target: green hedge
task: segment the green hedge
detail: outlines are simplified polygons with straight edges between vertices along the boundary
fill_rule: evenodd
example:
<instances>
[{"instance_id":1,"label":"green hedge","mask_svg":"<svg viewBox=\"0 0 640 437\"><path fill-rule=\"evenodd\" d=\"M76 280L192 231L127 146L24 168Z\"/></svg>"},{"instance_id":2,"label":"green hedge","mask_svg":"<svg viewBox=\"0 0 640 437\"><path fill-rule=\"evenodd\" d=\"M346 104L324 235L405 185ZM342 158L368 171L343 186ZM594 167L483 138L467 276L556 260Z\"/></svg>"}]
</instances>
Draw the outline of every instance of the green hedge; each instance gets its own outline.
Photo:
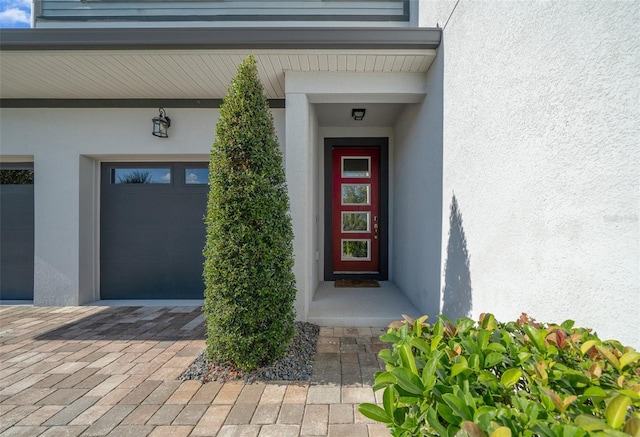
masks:
<instances>
[{"instance_id":1,"label":"green hedge","mask_svg":"<svg viewBox=\"0 0 640 437\"><path fill-rule=\"evenodd\" d=\"M292 272L293 260L292 241L293 237L284 169L271 115L253 56L249 56L242 62L222 104L211 156L209 179L210 189L205 220L207 229L204 257L205 305L204 310L207 326L207 353L210 359L220 362L230 361L245 370L268 364L284 354L294 334L295 315L293 305L296 294L295 280Z\"/></svg>"},{"instance_id":2,"label":"green hedge","mask_svg":"<svg viewBox=\"0 0 640 437\"><path fill-rule=\"evenodd\" d=\"M374 391L383 390L383 407L371 404L363 404L358 407L362 415L387 424L393 436L543 436L547 437L614 436L640 436L640 353L615 341L602 341L588 329L574 327L574 321L566 321L560 325L538 323L524 314L516 322L498 323L492 314L483 314L478 323L466 317L454 323L443 317L432 326L425 323L426 316L416 320L408 318L403 322L394 322L381 339L392 344L394 348L381 351L379 355L386 364L386 370L375 375Z\"/></svg>"}]
</instances>

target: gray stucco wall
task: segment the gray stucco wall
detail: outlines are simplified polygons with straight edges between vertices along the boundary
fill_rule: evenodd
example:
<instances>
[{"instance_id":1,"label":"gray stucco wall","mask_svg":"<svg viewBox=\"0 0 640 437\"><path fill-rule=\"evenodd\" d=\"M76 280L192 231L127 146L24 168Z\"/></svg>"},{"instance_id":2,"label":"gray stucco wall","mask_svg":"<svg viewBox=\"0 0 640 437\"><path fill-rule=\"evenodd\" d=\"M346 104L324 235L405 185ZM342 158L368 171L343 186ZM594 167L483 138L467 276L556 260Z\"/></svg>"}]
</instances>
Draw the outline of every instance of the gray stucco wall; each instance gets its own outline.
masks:
<instances>
[{"instance_id":1,"label":"gray stucco wall","mask_svg":"<svg viewBox=\"0 0 640 437\"><path fill-rule=\"evenodd\" d=\"M99 185L99 163L103 161L207 161L214 138L214 130L219 114L219 109L166 108L172 120L169 139L159 139L151 135L151 118L158 114L156 109L132 108L53 109L47 108L3 108L0 126L1 161L9 162L19 156L21 161L34 160L34 221L35 225L34 258L34 304L40 306L59 306L84 304L99 299L99 210L100 206ZM273 109L274 122L281 146L285 148L285 109Z\"/></svg>"},{"instance_id":2,"label":"gray stucco wall","mask_svg":"<svg viewBox=\"0 0 640 437\"><path fill-rule=\"evenodd\" d=\"M442 146L442 114L443 54L439 52L428 73L426 83L427 95L421 103L407 105L399 116L395 128L395 147L393 163L393 225L392 229L393 249L391 253L393 269L391 278L419 310L433 318L440 312L440 274L441 258L440 247L442 227L442 187L443 175Z\"/></svg>"},{"instance_id":3,"label":"gray stucco wall","mask_svg":"<svg viewBox=\"0 0 640 437\"><path fill-rule=\"evenodd\" d=\"M640 343L637 319L640 312L640 228L638 223L640 183L640 82L637 75L640 70L640 5L639 1L523 2L458 2L421 2L421 26L446 25L440 50L444 55L444 84L443 273L445 269L449 212L453 193L457 199L469 256L474 318L482 312L493 312L500 320L514 319L523 311L542 321L576 320L579 325L592 327L603 337L613 337L637 347Z\"/></svg>"}]
</instances>

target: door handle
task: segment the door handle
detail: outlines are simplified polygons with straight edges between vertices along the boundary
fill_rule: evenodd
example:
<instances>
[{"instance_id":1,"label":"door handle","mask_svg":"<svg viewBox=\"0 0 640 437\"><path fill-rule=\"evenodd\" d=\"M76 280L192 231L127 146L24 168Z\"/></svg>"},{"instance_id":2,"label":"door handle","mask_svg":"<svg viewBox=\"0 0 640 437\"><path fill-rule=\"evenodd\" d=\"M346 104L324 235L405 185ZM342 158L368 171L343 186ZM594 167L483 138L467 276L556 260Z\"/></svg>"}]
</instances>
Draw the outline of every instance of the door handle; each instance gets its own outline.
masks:
<instances>
[{"instance_id":1,"label":"door handle","mask_svg":"<svg viewBox=\"0 0 640 437\"><path fill-rule=\"evenodd\" d=\"M375 223L374 226L374 239L378 239L378 229L379 227L377 223Z\"/></svg>"}]
</instances>

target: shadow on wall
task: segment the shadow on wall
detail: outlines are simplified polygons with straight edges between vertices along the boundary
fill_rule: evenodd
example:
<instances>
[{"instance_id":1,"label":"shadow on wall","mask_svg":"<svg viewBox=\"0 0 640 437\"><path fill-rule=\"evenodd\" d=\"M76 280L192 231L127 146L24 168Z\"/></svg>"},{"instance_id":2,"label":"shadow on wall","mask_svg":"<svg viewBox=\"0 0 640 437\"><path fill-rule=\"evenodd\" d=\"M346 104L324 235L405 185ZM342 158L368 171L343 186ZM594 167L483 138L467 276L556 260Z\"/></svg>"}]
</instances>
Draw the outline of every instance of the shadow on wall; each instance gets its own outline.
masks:
<instances>
[{"instance_id":1,"label":"shadow on wall","mask_svg":"<svg viewBox=\"0 0 640 437\"><path fill-rule=\"evenodd\" d=\"M450 223L449 238L447 248L447 255L445 267L445 283L443 291L443 301L442 314L453 320L460 318L469 316L472 308L472 291L469 262L470 263L463 223L457 200L454 193L452 198L450 210Z\"/></svg>"}]
</instances>

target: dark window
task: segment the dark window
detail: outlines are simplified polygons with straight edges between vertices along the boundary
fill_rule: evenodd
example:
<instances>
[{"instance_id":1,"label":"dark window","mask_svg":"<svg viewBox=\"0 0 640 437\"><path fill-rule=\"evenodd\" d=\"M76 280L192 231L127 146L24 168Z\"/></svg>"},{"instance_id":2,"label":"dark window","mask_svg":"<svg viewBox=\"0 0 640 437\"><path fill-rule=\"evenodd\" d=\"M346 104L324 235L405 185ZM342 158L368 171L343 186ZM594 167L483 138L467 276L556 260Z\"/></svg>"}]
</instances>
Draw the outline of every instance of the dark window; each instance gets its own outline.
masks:
<instances>
[{"instance_id":1,"label":"dark window","mask_svg":"<svg viewBox=\"0 0 640 437\"><path fill-rule=\"evenodd\" d=\"M111 174L111 183L116 184L170 184L172 180L171 168L113 168Z\"/></svg>"},{"instance_id":2,"label":"dark window","mask_svg":"<svg viewBox=\"0 0 640 437\"><path fill-rule=\"evenodd\" d=\"M196 184L198 185L203 184L208 184L209 170L206 168L185 168L185 182L187 185Z\"/></svg>"},{"instance_id":3,"label":"dark window","mask_svg":"<svg viewBox=\"0 0 640 437\"><path fill-rule=\"evenodd\" d=\"M344 157L343 160L342 177L370 177L370 159L366 157Z\"/></svg>"},{"instance_id":4,"label":"dark window","mask_svg":"<svg viewBox=\"0 0 640 437\"><path fill-rule=\"evenodd\" d=\"M0 172L0 184L7 185L30 185L34 183L34 171L30 169L2 169Z\"/></svg>"}]
</instances>

